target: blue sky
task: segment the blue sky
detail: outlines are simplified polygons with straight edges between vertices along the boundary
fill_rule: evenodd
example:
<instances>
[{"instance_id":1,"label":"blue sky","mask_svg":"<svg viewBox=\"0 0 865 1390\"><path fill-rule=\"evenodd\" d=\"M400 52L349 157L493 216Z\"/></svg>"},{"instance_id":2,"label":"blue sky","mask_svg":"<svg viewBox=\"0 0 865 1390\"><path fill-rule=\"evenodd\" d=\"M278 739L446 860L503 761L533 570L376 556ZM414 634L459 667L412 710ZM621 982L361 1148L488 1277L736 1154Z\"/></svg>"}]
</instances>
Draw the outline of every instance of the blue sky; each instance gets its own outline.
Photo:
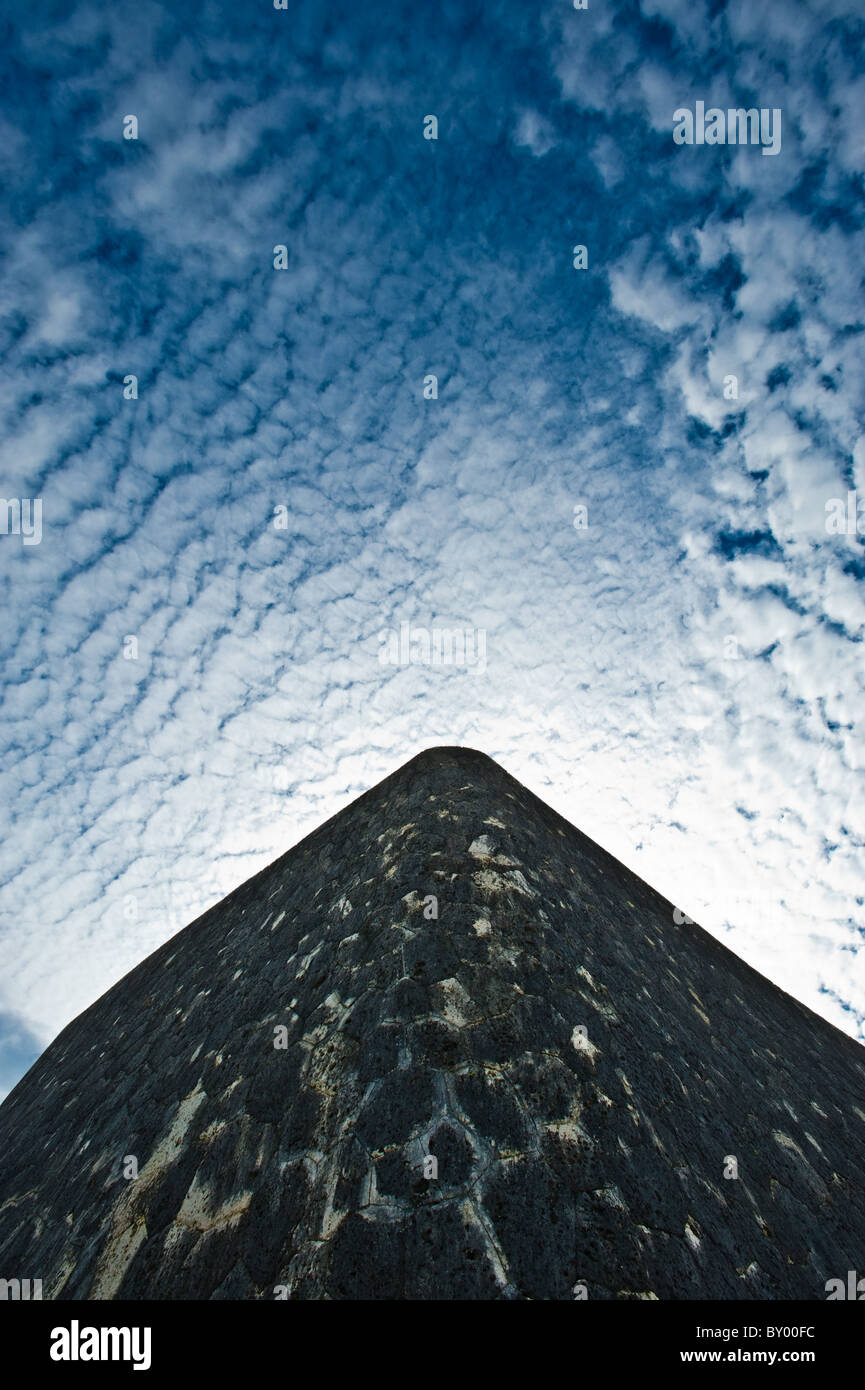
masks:
<instances>
[{"instance_id":1,"label":"blue sky","mask_svg":"<svg viewBox=\"0 0 865 1390\"><path fill-rule=\"evenodd\" d=\"M482 748L768 976L850 1034L865 1039L862 741L864 568L861 536L826 531L826 503L865 491L863 306L864 22L852 0L765 3L519 4L231 6L12 5L4 38L0 157L1 494L42 502L41 539L0 533L4 609L0 855L0 1092L7 1090L65 1024L169 935L414 753L437 742ZM782 149L767 159L759 146L674 144L673 111L708 106L781 109ZM484 666L382 663L382 636L404 625L484 633ZM123 139L125 116L137 117L138 139Z\"/></svg>"}]
</instances>

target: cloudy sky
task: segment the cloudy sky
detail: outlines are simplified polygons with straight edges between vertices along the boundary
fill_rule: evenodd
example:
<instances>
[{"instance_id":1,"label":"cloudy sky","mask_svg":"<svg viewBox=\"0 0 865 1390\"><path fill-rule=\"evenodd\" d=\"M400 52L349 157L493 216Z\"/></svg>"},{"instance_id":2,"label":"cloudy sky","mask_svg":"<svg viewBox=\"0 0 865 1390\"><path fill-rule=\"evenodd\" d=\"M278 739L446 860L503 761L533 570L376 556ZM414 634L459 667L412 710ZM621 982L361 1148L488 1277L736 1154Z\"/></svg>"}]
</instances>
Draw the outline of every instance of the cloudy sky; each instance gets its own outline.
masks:
<instances>
[{"instance_id":1,"label":"cloudy sky","mask_svg":"<svg viewBox=\"0 0 865 1390\"><path fill-rule=\"evenodd\" d=\"M351 0L243 4L38 3L7 8L1 58L0 491L34 521L30 534L1 533L3 696L0 711L0 1093L7 1091L59 1030L158 944L369 786L431 743L467 743L491 756L769 977L850 1034L865 1039L862 739L865 559L860 535L827 531L827 505L865 487L862 438L865 85L859 0L588 1L358 5ZM697 105L780 110L782 146L674 143L674 111ZM431 630L470 633L464 664L423 660ZM398 660L401 629L415 661Z\"/></svg>"}]
</instances>

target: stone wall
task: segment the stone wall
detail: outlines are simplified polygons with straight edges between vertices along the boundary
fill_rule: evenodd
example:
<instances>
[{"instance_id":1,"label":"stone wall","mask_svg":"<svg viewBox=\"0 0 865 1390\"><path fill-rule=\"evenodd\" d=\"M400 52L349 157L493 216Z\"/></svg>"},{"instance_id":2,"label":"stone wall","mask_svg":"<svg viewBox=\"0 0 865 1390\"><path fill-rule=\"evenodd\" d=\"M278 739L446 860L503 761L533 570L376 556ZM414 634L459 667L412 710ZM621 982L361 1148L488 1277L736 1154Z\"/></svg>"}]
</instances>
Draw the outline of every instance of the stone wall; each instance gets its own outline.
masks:
<instances>
[{"instance_id":1,"label":"stone wall","mask_svg":"<svg viewBox=\"0 0 865 1390\"><path fill-rule=\"evenodd\" d=\"M320 1299L826 1298L825 1281L861 1266L865 1249L865 1050L766 981L696 925L675 923L674 908L480 753L443 747L418 756L171 939L64 1030L0 1107L0 1274L42 1279L45 1298Z\"/></svg>"}]
</instances>

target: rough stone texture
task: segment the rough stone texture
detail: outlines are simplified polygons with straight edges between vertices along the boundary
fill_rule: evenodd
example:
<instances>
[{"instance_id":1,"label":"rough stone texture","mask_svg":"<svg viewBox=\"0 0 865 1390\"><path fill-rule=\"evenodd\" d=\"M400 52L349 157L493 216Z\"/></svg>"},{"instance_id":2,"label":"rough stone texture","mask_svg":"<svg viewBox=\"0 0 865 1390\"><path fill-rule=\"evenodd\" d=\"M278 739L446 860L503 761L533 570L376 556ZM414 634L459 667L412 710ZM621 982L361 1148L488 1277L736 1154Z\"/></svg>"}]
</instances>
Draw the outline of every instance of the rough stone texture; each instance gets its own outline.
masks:
<instances>
[{"instance_id":1,"label":"rough stone texture","mask_svg":"<svg viewBox=\"0 0 865 1390\"><path fill-rule=\"evenodd\" d=\"M0 1107L0 1274L42 1279L45 1298L273 1299L278 1285L298 1299L571 1299L580 1281L591 1298L825 1298L825 1280L865 1267L865 1051L761 977L695 925L675 925L672 906L478 752L441 747L414 759L166 943L63 1031ZM121 1175L125 1155L138 1158L138 1180ZM440 917L426 920L422 901L437 896ZM288 1029L288 1048L274 1049L276 1026ZM437 1159L438 1179L424 1178L425 1157ZM724 1179L725 1160L738 1160L739 1179Z\"/></svg>"}]
</instances>

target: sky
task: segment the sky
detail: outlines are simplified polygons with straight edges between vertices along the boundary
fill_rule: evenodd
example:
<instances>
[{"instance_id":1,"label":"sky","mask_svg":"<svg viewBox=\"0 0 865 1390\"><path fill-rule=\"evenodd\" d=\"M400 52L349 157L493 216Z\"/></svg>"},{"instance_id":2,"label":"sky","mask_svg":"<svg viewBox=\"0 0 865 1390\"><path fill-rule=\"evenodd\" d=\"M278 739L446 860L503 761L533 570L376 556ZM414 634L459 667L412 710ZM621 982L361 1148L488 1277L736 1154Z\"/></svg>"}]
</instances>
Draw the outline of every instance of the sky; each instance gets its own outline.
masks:
<instances>
[{"instance_id":1,"label":"sky","mask_svg":"<svg viewBox=\"0 0 865 1390\"><path fill-rule=\"evenodd\" d=\"M645 0L645 4L448 0L436 5L325 3L20 3L10 0L0 50L0 494L0 541L2 700L0 707L0 1096L70 1020L173 933L425 746L460 743L482 750L768 977L849 1034L865 1041L865 881L863 873L864 544L865 519L863 217L865 18L856 0ZM676 112L774 111L780 143L678 143Z\"/></svg>"}]
</instances>

